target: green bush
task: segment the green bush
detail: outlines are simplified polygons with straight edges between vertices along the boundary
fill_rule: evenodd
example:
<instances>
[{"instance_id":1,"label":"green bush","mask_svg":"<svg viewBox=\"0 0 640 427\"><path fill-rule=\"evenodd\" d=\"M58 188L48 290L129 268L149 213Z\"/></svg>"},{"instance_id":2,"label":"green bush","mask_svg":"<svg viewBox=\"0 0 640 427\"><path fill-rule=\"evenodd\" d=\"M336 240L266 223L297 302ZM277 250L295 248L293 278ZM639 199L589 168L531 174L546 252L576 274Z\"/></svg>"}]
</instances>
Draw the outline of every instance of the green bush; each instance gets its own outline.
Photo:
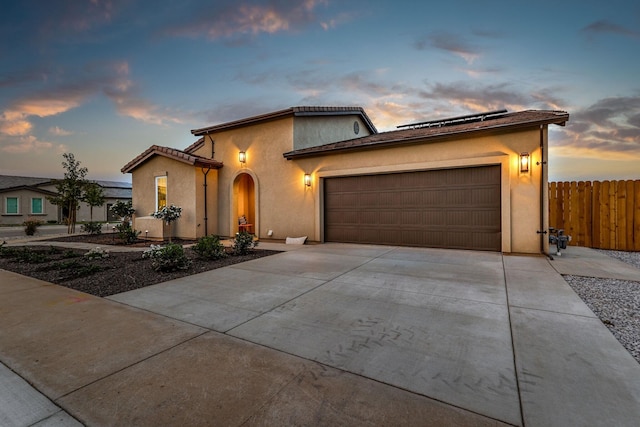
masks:
<instances>
[{"instance_id":1,"label":"green bush","mask_svg":"<svg viewBox=\"0 0 640 427\"><path fill-rule=\"evenodd\" d=\"M211 235L209 236L201 237L197 242L193 249L200 257L212 260L220 259L227 256L224 246L221 242L219 236Z\"/></svg>"},{"instance_id":2,"label":"green bush","mask_svg":"<svg viewBox=\"0 0 640 427\"><path fill-rule=\"evenodd\" d=\"M67 249L62 253L61 258L65 259L76 258L80 256L80 255L71 249Z\"/></svg>"},{"instance_id":3,"label":"green bush","mask_svg":"<svg viewBox=\"0 0 640 427\"><path fill-rule=\"evenodd\" d=\"M103 268L97 265L91 264L85 264L78 260L72 260L54 264L52 267L58 270L63 270L67 272L67 278L76 278L88 276L92 275L103 270Z\"/></svg>"},{"instance_id":4,"label":"green bush","mask_svg":"<svg viewBox=\"0 0 640 427\"><path fill-rule=\"evenodd\" d=\"M118 237L126 244L132 244L137 242L138 237L141 232L134 229L128 224L123 224L116 225L115 227L118 233Z\"/></svg>"},{"instance_id":5,"label":"green bush","mask_svg":"<svg viewBox=\"0 0 640 427\"><path fill-rule=\"evenodd\" d=\"M24 247L21 249L16 249L13 256L17 262L33 264L46 262L48 260L46 255L39 251L35 251L28 247Z\"/></svg>"},{"instance_id":6,"label":"green bush","mask_svg":"<svg viewBox=\"0 0 640 427\"><path fill-rule=\"evenodd\" d=\"M42 221L35 219L29 218L23 223L25 234L28 236L33 236L36 232L38 227L43 224Z\"/></svg>"},{"instance_id":7,"label":"green bush","mask_svg":"<svg viewBox=\"0 0 640 427\"><path fill-rule=\"evenodd\" d=\"M86 233L93 235L97 235L101 234L102 230L102 223L98 222L89 222L82 225L81 226L81 230Z\"/></svg>"},{"instance_id":8,"label":"green bush","mask_svg":"<svg viewBox=\"0 0 640 427\"><path fill-rule=\"evenodd\" d=\"M178 244L169 243L165 246L155 245L151 245L150 249L145 251L143 254L143 258L150 258L152 263L153 268L157 271L166 272L188 269L192 262L186 257L183 247Z\"/></svg>"},{"instance_id":9,"label":"green bush","mask_svg":"<svg viewBox=\"0 0 640 427\"><path fill-rule=\"evenodd\" d=\"M15 256L16 250L15 248L5 246L7 242L3 241L0 245L0 257L7 258L11 258Z\"/></svg>"},{"instance_id":10,"label":"green bush","mask_svg":"<svg viewBox=\"0 0 640 427\"><path fill-rule=\"evenodd\" d=\"M243 231L236 234L236 238L232 240L232 250L234 255L245 255L249 253L251 249L258 245L258 241L254 241L254 236L250 232Z\"/></svg>"}]
</instances>

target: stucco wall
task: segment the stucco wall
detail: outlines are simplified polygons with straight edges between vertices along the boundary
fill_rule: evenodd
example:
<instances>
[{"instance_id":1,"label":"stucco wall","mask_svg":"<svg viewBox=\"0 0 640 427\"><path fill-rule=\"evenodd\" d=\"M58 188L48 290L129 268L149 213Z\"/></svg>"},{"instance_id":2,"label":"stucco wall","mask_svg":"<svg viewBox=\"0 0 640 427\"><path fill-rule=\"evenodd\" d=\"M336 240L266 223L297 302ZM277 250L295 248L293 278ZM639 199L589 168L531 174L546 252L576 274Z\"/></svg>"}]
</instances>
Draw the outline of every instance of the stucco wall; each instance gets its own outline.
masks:
<instances>
[{"instance_id":1,"label":"stucco wall","mask_svg":"<svg viewBox=\"0 0 640 427\"><path fill-rule=\"evenodd\" d=\"M58 220L58 207L52 204L46 199L46 195L42 193L30 190L17 190L13 191L8 191L0 193L0 223L5 224L21 224L29 218L33 218L44 222ZM6 197L18 197L18 214L6 214ZM31 204L32 198L43 198L43 214L31 214Z\"/></svg>"},{"instance_id":2,"label":"stucco wall","mask_svg":"<svg viewBox=\"0 0 640 427\"><path fill-rule=\"evenodd\" d=\"M273 238L308 236L310 240L322 241L322 179L333 176L471 166L487 164L500 164L502 169L503 252L540 253L540 202L541 168L535 164L540 161L540 132L538 128L521 131L384 149L336 154L320 157L286 161L281 154L289 150L293 143L289 139L292 119L283 119L246 128L212 135L216 143L216 158L225 164L219 175L219 223L218 234L229 235L235 233L236 214L233 210L233 182L242 172L252 175L256 186L256 205L255 232L262 238L266 238L268 230L273 230ZM523 151L531 154L530 173L521 174L519 168L519 155ZM239 165L237 154L241 150L248 152L246 165ZM305 173L312 173L312 187L305 187L302 180ZM210 148L203 148L202 155L206 155Z\"/></svg>"},{"instance_id":3,"label":"stucco wall","mask_svg":"<svg viewBox=\"0 0 640 427\"><path fill-rule=\"evenodd\" d=\"M310 208L296 195L303 186L302 182L304 173L295 163L286 161L281 155L293 147L293 118L285 118L280 120L272 121L249 127L211 134L215 144L215 159L222 162L225 166L218 171L218 230L214 233L224 236L233 236L237 231L237 215L248 214L255 233L264 238L269 228L274 230L274 238L284 238L288 235L301 233L313 228L313 214L296 216L290 221L291 216L283 211L297 212L302 214ZM242 174L246 174L254 180L254 193L255 207L253 218L249 212L238 212L234 210L234 181ZM206 144L193 154L204 156L210 156L211 148ZM246 163L241 165L238 160L238 151L245 151L247 156Z\"/></svg>"},{"instance_id":4,"label":"stucco wall","mask_svg":"<svg viewBox=\"0 0 640 427\"><path fill-rule=\"evenodd\" d=\"M202 227L201 221L199 221L196 209L196 184L196 167L161 156L155 156L136 169L132 175L132 182L133 190L132 194L133 206L136 211L134 215L134 228L144 232L135 225L135 217L146 217L156 210L155 177L167 175L167 204L183 207L182 217L172 224L172 235L187 238L197 238L198 226ZM161 236L149 236L156 238Z\"/></svg>"},{"instance_id":5,"label":"stucco wall","mask_svg":"<svg viewBox=\"0 0 640 427\"><path fill-rule=\"evenodd\" d=\"M308 116L296 117L294 123L294 144L293 149L300 149L309 147L322 145L334 142L367 136L371 133L359 115L346 115L329 117L325 116ZM358 133L356 134L354 130L354 122L357 122Z\"/></svg>"},{"instance_id":6,"label":"stucco wall","mask_svg":"<svg viewBox=\"0 0 640 427\"><path fill-rule=\"evenodd\" d=\"M338 153L319 157L287 161L281 154L292 150L294 133L306 131L309 142L317 129L308 118L288 117L251 126L210 134L215 143L215 160L222 161L225 167L208 175L208 233L231 237L238 229L238 215L245 214L253 225L253 231L261 238L283 239L287 237L308 236L310 240L322 241L322 185L325 177L408 171L496 164L501 166L502 210L502 248L503 252L540 253L541 244L548 250L546 239L536 232L541 231L540 202L542 197L543 230L547 228L546 199L546 173L537 163L541 161L540 136L546 148L547 127L469 137L459 136L455 139L374 150ZM145 215L154 210L155 196L154 177L168 172L168 201L184 208L184 215L176 224L174 235L182 237L195 237L203 235L203 178L201 169L156 155L133 173L133 206ZM522 151L530 154L530 172L521 174L519 167L519 155ZM211 156L211 144L206 144L193 154ZM312 187L305 187L303 180L305 172L312 175ZM353 133L353 118L346 117L343 124ZM238 151L246 151L247 163L239 164ZM247 176L254 183L252 188L246 189ZM253 203L253 209L247 208L247 203ZM367 131L363 123L360 132ZM322 126L329 124L320 120Z\"/></svg>"}]
</instances>

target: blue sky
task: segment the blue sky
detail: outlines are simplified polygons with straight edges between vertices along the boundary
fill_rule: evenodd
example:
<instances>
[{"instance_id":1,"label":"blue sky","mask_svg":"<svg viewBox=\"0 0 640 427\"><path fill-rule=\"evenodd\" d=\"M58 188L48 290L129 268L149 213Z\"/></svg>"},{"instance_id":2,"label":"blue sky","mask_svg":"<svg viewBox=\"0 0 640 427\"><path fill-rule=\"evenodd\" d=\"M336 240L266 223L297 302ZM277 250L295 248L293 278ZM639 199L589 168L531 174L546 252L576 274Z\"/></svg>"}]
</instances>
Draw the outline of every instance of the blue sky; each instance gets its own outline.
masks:
<instances>
[{"instance_id":1,"label":"blue sky","mask_svg":"<svg viewBox=\"0 0 640 427\"><path fill-rule=\"evenodd\" d=\"M550 126L550 180L640 179L640 3L631 0L477 1L418 2L397 0L208 1L130 0L26 0L4 3L0 25L0 174L61 176L62 152L72 152L89 170L90 179L131 180L119 169L153 143L183 149L195 141L189 130L298 105L363 106L379 130L391 130L401 124L503 108L513 111L529 109L561 109L572 114L567 127Z\"/></svg>"}]
</instances>

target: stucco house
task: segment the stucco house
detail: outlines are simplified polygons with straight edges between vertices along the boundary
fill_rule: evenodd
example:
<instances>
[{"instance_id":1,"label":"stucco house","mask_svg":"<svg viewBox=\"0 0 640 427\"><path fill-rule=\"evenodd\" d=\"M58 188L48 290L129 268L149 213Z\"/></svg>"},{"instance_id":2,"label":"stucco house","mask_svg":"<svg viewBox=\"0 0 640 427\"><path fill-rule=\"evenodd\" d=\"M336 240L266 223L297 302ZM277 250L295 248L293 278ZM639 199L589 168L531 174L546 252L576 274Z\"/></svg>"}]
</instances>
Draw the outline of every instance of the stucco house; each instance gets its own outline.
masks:
<instances>
[{"instance_id":1,"label":"stucco house","mask_svg":"<svg viewBox=\"0 0 640 427\"><path fill-rule=\"evenodd\" d=\"M66 215L61 207L51 204L47 198L57 195L55 179L48 178L0 175L0 197L2 203L0 217L0 224L21 224L28 218L32 217L43 222L51 222L62 223ZM131 201L131 184L126 182L91 180L102 188L106 203L101 207L93 207L93 221L117 221L118 219L111 216L109 209L116 201ZM80 203L80 208L77 213L77 221L90 221L90 207L85 203Z\"/></svg>"},{"instance_id":2,"label":"stucco house","mask_svg":"<svg viewBox=\"0 0 640 427\"><path fill-rule=\"evenodd\" d=\"M564 125L570 117L567 112L531 110L517 112L497 111L399 126L395 131L379 132L361 107L295 107L190 131L200 139L183 150L153 145L123 167L122 173L132 173L133 205L136 210L134 227L153 237L162 237L167 232L162 223L148 215L163 205L172 204L183 207L183 216L174 225L174 236L194 238L210 234L232 236L241 228L249 229L261 239L308 236L308 240L322 242L347 242L529 253L547 252L548 244L544 231L548 228L547 170L548 128L549 124Z\"/></svg>"}]
</instances>

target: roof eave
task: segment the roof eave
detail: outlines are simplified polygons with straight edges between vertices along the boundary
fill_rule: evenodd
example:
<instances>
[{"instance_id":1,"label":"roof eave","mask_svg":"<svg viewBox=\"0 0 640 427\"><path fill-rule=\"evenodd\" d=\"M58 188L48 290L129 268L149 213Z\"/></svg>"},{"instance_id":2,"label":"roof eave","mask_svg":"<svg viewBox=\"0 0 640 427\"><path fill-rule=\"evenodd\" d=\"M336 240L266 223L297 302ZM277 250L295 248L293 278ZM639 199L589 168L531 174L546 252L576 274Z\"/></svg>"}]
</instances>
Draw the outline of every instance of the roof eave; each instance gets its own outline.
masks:
<instances>
[{"instance_id":1,"label":"roof eave","mask_svg":"<svg viewBox=\"0 0 640 427\"><path fill-rule=\"evenodd\" d=\"M191 130L191 133L195 136L202 136L212 131L226 130L244 126L252 123L273 120L288 116L293 114L293 108L287 108L289 109L280 110L269 113L242 119L226 123L210 126L203 128Z\"/></svg>"},{"instance_id":2,"label":"roof eave","mask_svg":"<svg viewBox=\"0 0 640 427\"><path fill-rule=\"evenodd\" d=\"M256 116L246 118L230 122L203 128L191 130L191 133L195 136L202 136L214 131L219 131L232 129L256 123L274 120L290 116L327 116L350 115L360 115L371 132L375 134L379 133L362 107L358 107L350 109L321 111L317 110L308 110L303 107L292 107L290 108Z\"/></svg>"},{"instance_id":3,"label":"roof eave","mask_svg":"<svg viewBox=\"0 0 640 427\"><path fill-rule=\"evenodd\" d=\"M418 136L410 138L394 139L383 142L374 142L367 144L341 147L328 150L313 150L297 152L293 151L283 153L283 157L290 160L328 155L338 152L351 152L399 146L400 145L413 145L421 143L425 141L440 141L455 138L463 134L467 135L471 134L490 133L513 129L531 128L533 127L551 124L556 124L563 127L569 119L569 113L565 114L554 118L530 120L517 123L513 123L503 124L475 129L469 129L430 135L426 136Z\"/></svg>"},{"instance_id":4,"label":"roof eave","mask_svg":"<svg viewBox=\"0 0 640 427\"><path fill-rule=\"evenodd\" d=\"M9 187L0 189L0 192L7 192L14 191L27 190L39 193L47 194L48 195L53 196L57 195L57 193L52 191L41 188L37 186L23 185L19 185L21 186Z\"/></svg>"},{"instance_id":5,"label":"roof eave","mask_svg":"<svg viewBox=\"0 0 640 427\"><path fill-rule=\"evenodd\" d=\"M193 166L205 167L215 169L219 169L223 167L223 163L218 161L195 158L191 159L177 156L173 156L158 149L157 146L152 146L147 151L142 153L139 159L138 158L124 166L121 170L122 173L131 173L151 158L156 155L164 157L183 163ZM192 157L196 156L190 155Z\"/></svg>"}]
</instances>

